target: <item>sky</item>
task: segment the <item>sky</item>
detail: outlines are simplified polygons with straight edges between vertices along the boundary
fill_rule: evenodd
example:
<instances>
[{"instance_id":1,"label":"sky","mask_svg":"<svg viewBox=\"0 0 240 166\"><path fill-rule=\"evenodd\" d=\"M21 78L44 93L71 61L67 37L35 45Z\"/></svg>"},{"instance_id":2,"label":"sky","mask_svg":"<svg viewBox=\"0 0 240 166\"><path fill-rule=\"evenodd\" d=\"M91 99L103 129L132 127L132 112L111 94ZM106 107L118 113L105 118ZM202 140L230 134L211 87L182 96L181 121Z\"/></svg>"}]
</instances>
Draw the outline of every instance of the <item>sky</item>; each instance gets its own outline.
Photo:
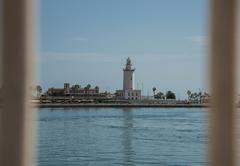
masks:
<instances>
[{"instance_id":1,"label":"sky","mask_svg":"<svg viewBox=\"0 0 240 166\"><path fill-rule=\"evenodd\" d=\"M143 95L152 95L152 88L156 87L158 91L164 92L168 90L174 91L178 98L185 98L187 90L197 91L202 90L206 90L207 80L207 46L208 0L41 0L40 16L39 21L39 35L40 39L39 44L40 53L39 58L39 81L41 85L45 90L50 87L62 87L65 82L72 84L78 84L85 86L89 83L93 86L99 86L102 91L107 90L113 92L117 89L122 89L123 75L122 70L126 62L127 57L131 58L136 69L135 74L135 84L139 89L143 89Z\"/></svg>"}]
</instances>

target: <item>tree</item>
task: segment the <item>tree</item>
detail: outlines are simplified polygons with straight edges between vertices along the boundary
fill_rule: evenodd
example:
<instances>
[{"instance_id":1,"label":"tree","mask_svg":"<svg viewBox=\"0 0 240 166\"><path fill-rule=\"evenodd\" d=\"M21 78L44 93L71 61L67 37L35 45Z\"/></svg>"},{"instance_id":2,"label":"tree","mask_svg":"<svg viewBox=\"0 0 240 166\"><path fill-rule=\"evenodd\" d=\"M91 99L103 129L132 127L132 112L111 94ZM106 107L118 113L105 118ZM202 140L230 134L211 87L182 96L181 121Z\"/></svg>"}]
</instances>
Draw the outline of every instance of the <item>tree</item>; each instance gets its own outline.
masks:
<instances>
[{"instance_id":1,"label":"tree","mask_svg":"<svg viewBox=\"0 0 240 166\"><path fill-rule=\"evenodd\" d=\"M99 87L97 85L95 88L95 92L98 93L99 93Z\"/></svg>"},{"instance_id":2,"label":"tree","mask_svg":"<svg viewBox=\"0 0 240 166\"><path fill-rule=\"evenodd\" d=\"M158 92L155 96L154 94L154 98L157 99L164 99L165 95L164 97L164 93L160 92Z\"/></svg>"},{"instance_id":3,"label":"tree","mask_svg":"<svg viewBox=\"0 0 240 166\"><path fill-rule=\"evenodd\" d=\"M167 91L166 94L166 99L176 99L176 97L175 93L174 93L171 91Z\"/></svg>"},{"instance_id":4,"label":"tree","mask_svg":"<svg viewBox=\"0 0 240 166\"><path fill-rule=\"evenodd\" d=\"M202 102L209 103L210 99L210 97L211 97L209 93L205 92L204 92L202 96L201 102L204 103Z\"/></svg>"},{"instance_id":5,"label":"tree","mask_svg":"<svg viewBox=\"0 0 240 166\"><path fill-rule=\"evenodd\" d=\"M40 96L42 92L42 87L39 85L38 84L35 88L37 93L37 97L41 97Z\"/></svg>"},{"instance_id":6,"label":"tree","mask_svg":"<svg viewBox=\"0 0 240 166\"><path fill-rule=\"evenodd\" d=\"M191 95L192 93L189 89L187 92L189 102L191 99Z\"/></svg>"},{"instance_id":7,"label":"tree","mask_svg":"<svg viewBox=\"0 0 240 166\"><path fill-rule=\"evenodd\" d=\"M91 87L91 85L89 84L86 86L89 90Z\"/></svg>"},{"instance_id":8,"label":"tree","mask_svg":"<svg viewBox=\"0 0 240 166\"><path fill-rule=\"evenodd\" d=\"M191 97L194 102L194 103L198 102L198 93L195 92L191 94Z\"/></svg>"},{"instance_id":9,"label":"tree","mask_svg":"<svg viewBox=\"0 0 240 166\"><path fill-rule=\"evenodd\" d=\"M73 87L77 90L78 90L82 87L78 84L77 84Z\"/></svg>"},{"instance_id":10,"label":"tree","mask_svg":"<svg viewBox=\"0 0 240 166\"><path fill-rule=\"evenodd\" d=\"M95 90L99 90L99 87L97 86L96 85Z\"/></svg>"},{"instance_id":11,"label":"tree","mask_svg":"<svg viewBox=\"0 0 240 166\"><path fill-rule=\"evenodd\" d=\"M198 95L198 103L202 104L200 103L202 103L202 99L203 95L202 92L199 92Z\"/></svg>"},{"instance_id":12,"label":"tree","mask_svg":"<svg viewBox=\"0 0 240 166\"><path fill-rule=\"evenodd\" d=\"M155 97L156 88L157 87L153 87L153 89L152 87L153 93Z\"/></svg>"}]
</instances>

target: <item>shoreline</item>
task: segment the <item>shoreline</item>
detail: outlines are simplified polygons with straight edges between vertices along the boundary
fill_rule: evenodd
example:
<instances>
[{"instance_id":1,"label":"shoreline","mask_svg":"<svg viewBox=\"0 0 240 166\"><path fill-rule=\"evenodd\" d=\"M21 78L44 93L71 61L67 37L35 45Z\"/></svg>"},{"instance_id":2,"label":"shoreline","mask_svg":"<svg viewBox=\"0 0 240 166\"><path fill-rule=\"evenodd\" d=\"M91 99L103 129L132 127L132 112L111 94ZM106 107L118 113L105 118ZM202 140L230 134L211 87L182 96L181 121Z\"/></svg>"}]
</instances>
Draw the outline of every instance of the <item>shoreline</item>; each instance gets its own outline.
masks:
<instances>
[{"instance_id":1,"label":"shoreline","mask_svg":"<svg viewBox=\"0 0 240 166\"><path fill-rule=\"evenodd\" d=\"M70 107L77 107L82 108L87 107L91 107L93 108L98 107L105 108L103 107L114 108L124 107L135 108L145 108L149 107L156 108L205 108L209 107L209 105L203 104L67 104L51 103L49 104L33 104L34 107L43 108L53 108Z\"/></svg>"}]
</instances>

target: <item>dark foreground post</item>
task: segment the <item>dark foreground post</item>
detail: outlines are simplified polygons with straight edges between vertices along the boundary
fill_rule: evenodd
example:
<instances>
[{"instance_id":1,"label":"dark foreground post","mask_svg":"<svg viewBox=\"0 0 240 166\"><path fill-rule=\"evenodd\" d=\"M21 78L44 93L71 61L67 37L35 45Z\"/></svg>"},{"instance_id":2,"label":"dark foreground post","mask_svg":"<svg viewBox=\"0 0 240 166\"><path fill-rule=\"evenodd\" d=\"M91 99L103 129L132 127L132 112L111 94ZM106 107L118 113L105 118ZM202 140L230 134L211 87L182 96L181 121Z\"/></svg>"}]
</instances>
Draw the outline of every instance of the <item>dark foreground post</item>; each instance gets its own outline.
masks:
<instances>
[{"instance_id":1,"label":"dark foreground post","mask_svg":"<svg viewBox=\"0 0 240 166\"><path fill-rule=\"evenodd\" d=\"M0 165L3 166L31 166L35 164L32 161L33 158L32 153L32 129L33 124L32 117L33 112L30 107L29 100L29 93L28 91L31 84L31 58L34 54L35 41L33 37L35 24L33 21L35 18L33 4L35 0L3 0L2 7L4 8L0 12L3 12L3 85L3 106L0 113Z\"/></svg>"},{"instance_id":2,"label":"dark foreground post","mask_svg":"<svg viewBox=\"0 0 240 166\"><path fill-rule=\"evenodd\" d=\"M210 150L209 161L210 159L209 166L232 166L236 165L235 160L235 129L234 131L235 123L235 88L235 65L236 55L235 51L236 21L236 5L237 0L211 0L211 15L210 26L211 24L210 33L210 53L211 61L210 65L211 73L210 77L211 83L212 103L210 111L210 126L209 130L210 140L209 146Z\"/></svg>"}]
</instances>

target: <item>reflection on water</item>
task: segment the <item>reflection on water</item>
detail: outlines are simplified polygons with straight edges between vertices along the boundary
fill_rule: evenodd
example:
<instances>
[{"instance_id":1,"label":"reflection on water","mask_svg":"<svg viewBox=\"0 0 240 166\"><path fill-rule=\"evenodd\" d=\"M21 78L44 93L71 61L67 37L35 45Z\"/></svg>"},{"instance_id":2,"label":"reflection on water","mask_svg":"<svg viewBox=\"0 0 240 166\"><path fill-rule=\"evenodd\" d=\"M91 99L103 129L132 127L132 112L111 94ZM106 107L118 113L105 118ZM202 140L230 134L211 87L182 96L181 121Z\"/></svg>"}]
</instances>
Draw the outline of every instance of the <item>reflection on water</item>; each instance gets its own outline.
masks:
<instances>
[{"instance_id":1,"label":"reflection on water","mask_svg":"<svg viewBox=\"0 0 240 166\"><path fill-rule=\"evenodd\" d=\"M123 111L123 118L124 118L123 122L124 128L122 141L124 150L123 149L124 157L124 165L129 166L133 166L134 164L133 158L134 152L132 145L132 137L133 121L133 117L132 112L130 108L124 108Z\"/></svg>"},{"instance_id":2,"label":"reflection on water","mask_svg":"<svg viewBox=\"0 0 240 166\"><path fill-rule=\"evenodd\" d=\"M204 117L206 112L205 109L194 108L188 109L181 108L177 109L149 108L136 109L122 108L124 109L102 108L61 108L48 109L44 108L37 112L40 114L37 121L39 126L38 162L39 166L74 166L85 165L94 166L117 165L131 166L138 165L189 166L200 166L206 165L205 154L206 137L205 128L206 121Z\"/></svg>"}]
</instances>

